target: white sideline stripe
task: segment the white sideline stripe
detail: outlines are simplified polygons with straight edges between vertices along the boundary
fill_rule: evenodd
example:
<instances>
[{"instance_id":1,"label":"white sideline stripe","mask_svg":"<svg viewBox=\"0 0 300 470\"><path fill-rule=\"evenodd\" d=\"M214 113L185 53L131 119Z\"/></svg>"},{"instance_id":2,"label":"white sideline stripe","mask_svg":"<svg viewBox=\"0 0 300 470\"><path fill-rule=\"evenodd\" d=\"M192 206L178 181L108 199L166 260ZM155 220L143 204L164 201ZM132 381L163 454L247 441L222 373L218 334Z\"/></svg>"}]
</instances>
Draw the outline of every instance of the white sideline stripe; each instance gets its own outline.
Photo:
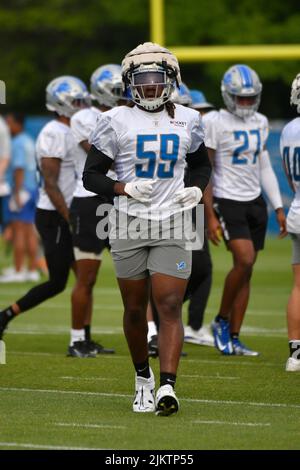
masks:
<instances>
[{"instance_id":1,"label":"white sideline stripe","mask_svg":"<svg viewBox=\"0 0 300 470\"><path fill-rule=\"evenodd\" d=\"M25 356L46 356L55 357L59 356L60 357L64 357L70 360L70 358L60 353L55 353L35 352L31 352L13 351L9 351L9 354L21 356L27 355ZM117 355L113 354L111 355L101 355L101 360L105 358L106 359L123 359L124 361L125 356Z\"/></svg>"},{"instance_id":2,"label":"white sideline stripe","mask_svg":"<svg viewBox=\"0 0 300 470\"><path fill-rule=\"evenodd\" d=\"M41 327L41 324L36 327L33 325L27 325L27 327L21 327L9 329L10 334L21 335L64 335L69 333L69 327L49 326ZM248 326L243 328L241 332L248 336L258 337L262 336L267 337L287 337L287 332L286 328L273 329L253 327ZM123 330L121 326L107 329L99 328L94 328L93 331L96 334L106 335L117 334L122 334Z\"/></svg>"},{"instance_id":3,"label":"white sideline stripe","mask_svg":"<svg viewBox=\"0 0 300 470\"><path fill-rule=\"evenodd\" d=\"M7 392L25 392L38 393L69 394L89 396L95 396L113 398L132 398L132 393L131 395L127 394L105 393L99 392L88 392L67 390L43 389L16 388L14 387L0 387L0 391ZM285 408L300 409L300 405L294 404L278 403L256 402L237 401L225 400L216 400L200 399L186 398L182 397L180 400L193 403L217 404L230 405L242 405L251 406L266 407Z\"/></svg>"},{"instance_id":4,"label":"white sideline stripe","mask_svg":"<svg viewBox=\"0 0 300 470\"><path fill-rule=\"evenodd\" d=\"M260 366L258 367L267 366L281 366L280 364L271 362L263 361L265 362L258 362L255 358L253 362L245 361L237 361L233 355L232 357L228 358L228 361L223 360L197 359L185 359L187 358L182 359L183 363L200 363L209 364L224 365L255 366ZM56 357L58 356L62 357L61 353L32 352L26 352L9 350L8 353L12 355L25 356L47 356L52 357L50 356ZM129 361L129 357L127 356L113 354L111 355L101 355L101 359L117 359L121 360L128 359Z\"/></svg>"},{"instance_id":5,"label":"white sideline stripe","mask_svg":"<svg viewBox=\"0 0 300 470\"><path fill-rule=\"evenodd\" d=\"M217 375L213 376L201 375L181 375L181 377L186 378L195 378L220 379L225 380L223 379L230 380L236 380L240 379L240 377L222 376Z\"/></svg>"},{"instance_id":6,"label":"white sideline stripe","mask_svg":"<svg viewBox=\"0 0 300 470\"><path fill-rule=\"evenodd\" d=\"M114 381L118 380L117 378L113 378L97 377L84 377L66 376L61 376L60 379L67 380L78 380L95 381L105 381L109 380L110 381Z\"/></svg>"},{"instance_id":7,"label":"white sideline stripe","mask_svg":"<svg viewBox=\"0 0 300 470\"><path fill-rule=\"evenodd\" d=\"M271 426L271 423L248 423L238 422L218 421L212 421L199 420L191 422L194 424L205 424L220 425L239 426L259 427Z\"/></svg>"},{"instance_id":8,"label":"white sideline stripe","mask_svg":"<svg viewBox=\"0 0 300 470\"><path fill-rule=\"evenodd\" d=\"M98 429L96 428L102 429L102 428L121 429L127 429L127 427L126 426L112 425L106 425L90 424L70 423L54 423L55 426L68 427L74 427L89 428L93 428Z\"/></svg>"},{"instance_id":9,"label":"white sideline stripe","mask_svg":"<svg viewBox=\"0 0 300 470\"><path fill-rule=\"evenodd\" d=\"M0 442L0 447L13 447L30 448L34 449L65 450L109 450L107 449L98 448L80 447L57 446L51 445L41 445L29 443L6 442L5 442Z\"/></svg>"}]
</instances>

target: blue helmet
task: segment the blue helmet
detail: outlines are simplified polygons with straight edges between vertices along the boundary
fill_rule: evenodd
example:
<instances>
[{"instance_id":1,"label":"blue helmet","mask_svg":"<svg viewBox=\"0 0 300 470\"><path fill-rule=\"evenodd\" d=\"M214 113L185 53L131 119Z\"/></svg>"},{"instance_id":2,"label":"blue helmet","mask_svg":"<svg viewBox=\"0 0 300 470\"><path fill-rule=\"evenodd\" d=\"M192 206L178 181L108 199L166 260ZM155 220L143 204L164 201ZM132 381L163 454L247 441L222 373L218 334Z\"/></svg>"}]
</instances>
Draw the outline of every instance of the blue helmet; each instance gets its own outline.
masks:
<instances>
[{"instance_id":1,"label":"blue helmet","mask_svg":"<svg viewBox=\"0 0 300 470\"><path fill-rule=\"evenodd\" d=\"M93 98L97 100L99 104L111 108L115 107L118 103L118 101L123 99L125 100L128 98L123 94L122 71L121 66L117 64L106 64L96 69L93 73L91 77L91 82L90 86L92 95Z\"/></svg>"},{"instance_id":2,"label":"blue helmet","mask_svg":"<svg viewBox=\"0 0 300 470\"><path fill-rule=\"evenodd\" d=\"M180 88L175 88L171 96L171 100L172 102L186 106L190 106L192 103L192 99L189 88L188 88L186 84L182 82L179 87Z\"/></svg>"},{"instance_id":3,"label":"blue helmet","mask_svg":"<svg viewBox=\"0 0 300 470\"><path fill-rule=\"evenodd\" d=\"M204 93L199 90L190 90L190 94L192 99L192 102L191 107L194 109L199 110L207 108L214 108L214 105L208 102L207 101L205 96Z\"/></svg>"},{"instance_id":4,"label":"blue helmet","mask_svg":"<svg viewBox=\"0 0 300 470\"><path fill-rule=\"evenodd\" d=\"M83 107L91 106L90 95L86 86L79 78L72 76L61 76L51 81L46 88L46 105L47 109L63 116L70 117L77 111Z\"/></svg>"},{"instance_id":5,"label":"blue helmet","mask_svg":"<svg viewBox=\"0 0 300 470\"><path fill-rule=\"evenodd\" d=\"M225 73L221 83L221 90L224 102L228 110L234 114L242 118L247 118L254 114L258 109L260 102L262 88L262 84L256 72L246 65L237 64L229 68ZM239 105L237 98L239 97L253 97L253 103L249 105Z\"/></svg>"}]
</instances>

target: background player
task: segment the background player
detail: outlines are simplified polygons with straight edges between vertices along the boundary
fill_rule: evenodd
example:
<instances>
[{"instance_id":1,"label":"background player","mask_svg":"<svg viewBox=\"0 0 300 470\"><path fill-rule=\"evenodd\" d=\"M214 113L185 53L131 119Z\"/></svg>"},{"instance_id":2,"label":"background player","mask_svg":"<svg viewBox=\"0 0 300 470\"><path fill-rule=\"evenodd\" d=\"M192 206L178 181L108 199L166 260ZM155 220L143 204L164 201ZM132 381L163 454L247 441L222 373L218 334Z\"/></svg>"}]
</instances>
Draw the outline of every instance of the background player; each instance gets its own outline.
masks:
<instances>
[{"instance_id":1,"label":"background player","mask_svg":"<svg viewBox=\"0 0 300 470\"><path fill-rule=\"evenodd\" d=\"M221 86L222 95L226 108L206 114L203 118L206 134L205 140L213 166L213 205L207 192L205 198L209 237L215 244L219 243L219 232L221 228L228 248L232 252L233 266L226 277L219 312L212 325L216 347L224 354L232 354L256 356L258 352L252 351L240 342L239 335L249 298L252 271L259 250L263 250L267 224L267 208L261 192L263 188L275 210L282 237L286 233L285 218L278 184L265 146L268 135L268 119L257 111L260 103L262 85L256 72L246 65L234 65L224 75Z\"/></svg>"},{"instance_id":2,"label":"background player","mask_svg":"<svg viewBox=\"0 0 300 470\"><path fill-rule=\"evenodd\" d=\"M286 364L286 371L300 371L300 274L300 173L300 118L298 117L287 124L282 131L280 143L280 148L287 177L294 194L294 198L290 207L287 219L287 229L292 239L293 249L292 260L292 264L294 283L287 307L287 314L288 334L290 354ZM298 74L292 84L290 101L292 105L297 106L297 112L300 113L300 74Z\"/></svg>"},{"instance_id":3,"label":"background player","mask_svg":"<svg viewBox=\"0 0 300 470\"><path fill-rule=\"evenodd\" d=\"M55 118L45 125L38 137L36 147L38 163L43 182L39 192L35 223L42 241L49 273L49 280L29 290L26 295L0 313L0 339L8 323L18 315L38 305L42 302L62 292L65 288L71 267L74 261L71 234L69 226L69 207L72 199L75 186L75 174L74 155L76 147L70 128L70 118L79 108L88 104L89 100L89 94L84 83L76 77L68 76L62 76L51 81L46 88L46 108L56 114ZM75 334L79 325L73 320L72 326L74 330L69 348L69 354L73 354L73 349L79 349L83 355L91 355L87 343Z\"/></svg>"},{"instance_id":4,"label":"background player","mask_svg":"<svg viewBox=\"0 0 300 470\"><path fill-rule=\"evenodd\" d=\"M119 101L123 96L121 70L121 66L116 64L107 64L96 69L91 76L91 93L97 105L79 111L71 118L71 127L77 146L76 169L77 179L76 186L70 212L70 218L72 226L72 233L76 265L77 279L72 295L72 309L73 315L81 325L81 334L89 343L92 350L99 354L115 353L113 349L106 348L91 339L91 323L93 303L93 289L101 263L102 251L108 245L107 241L101 240L97 237L96 226L100 219L96 214L98 206L102 203L108 202L108 199L86 190L83 186L82 177L83 170L88 152L91 146L88 141L90 136L103 112L117 106ZM114 177L112 171L110 176Z\"/></svg>"}]
</instances>

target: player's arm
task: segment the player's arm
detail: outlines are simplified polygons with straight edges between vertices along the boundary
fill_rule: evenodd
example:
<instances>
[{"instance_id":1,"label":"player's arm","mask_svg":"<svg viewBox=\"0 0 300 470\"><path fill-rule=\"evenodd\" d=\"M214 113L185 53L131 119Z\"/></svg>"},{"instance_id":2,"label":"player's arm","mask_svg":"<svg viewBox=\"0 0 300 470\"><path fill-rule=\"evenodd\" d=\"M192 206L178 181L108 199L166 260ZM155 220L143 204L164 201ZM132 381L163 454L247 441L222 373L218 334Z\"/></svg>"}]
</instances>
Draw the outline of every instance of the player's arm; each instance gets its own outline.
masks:
<instances>
[{"instance_id":1,"label":"player's arm","mask_svg":"<svg viewBox=\"0 0 300 470\"><path fill-rule=\"evenodd\" d=\"M187 154L186 159L187 164L189 172L189 182L190 186L196 186L200 188L203 194L207 187L210 179L212 168L208 154L207 148L203 142L196 151L192 153Z\"/></svg>"},{"instance_id":2,"label":"player's arm","mask_svg":"<svg viewBox=\"0 0 300 470\"><path fill-rule=\"evenodd\" d=\"M87 157L83 174L83 186L88 190L100 195L110 197L123 195L124 196L131 197L141 202L151 202L151 197L152 187L155 181L153 180L147 180L130 182L125 184L114 180L108 177L107 173L113 164L113 160L102 152L92 145Z\"/></svg>"},{"instance_id":3,"label":"player's arm","mask_svg":"<svg viewBox=\"0 0 300 470\"><path fill-rule=\"evenodd\" d=\"M268 151L266 149L261 152L260 158L260 176L262 188L266 194L272 206L276 213L277 222L279 226L280 230L280 236L281 238L287 235L286 224L286 218L284 213L282 200L278 183L277 179L271 164Z\"/></svg>"},{"instance_id":4,"label":"player's arm","mask_svg":"<svg viewBox=\"0 0 300 470\"><path fill-rule=\"evenodd\" d=\"M66 221L69 221L69 211L62 193L58 185L58 180L60 172L61 163L61 159L57 158L41 158L41 172L43 176L44 180L44 187L47 194L50 200L54 206L57 211L61 214Z\"/></svg>"},{"instance_id":5,"label":"player's arm","mask_svg":"<svg viewBox=\"0 0 300 470\"><path fill-rule=\"evenodd\" d=\"M2 179L4 175L9 164L9 158L5 156L4 156L0 158L0 180Z\"/></svg>"},{"instance_id":6,"label":"player's arm","mask_svg":"<svg viewBox=\"0 0 300 470\"><path fill-rule=\"evenodd\" d=\"M116 181L106 176L108 171L112 166L113 160L107 156L93 145L92 144L88 153L83 173L83 184L86 189L100 195L105 196L112 197L116 195L126 195L124 190L125 184Z\"/></svg>"},{"instance_id":7,"label":"player's arm","mask_svg":"<svg viewBox=\"0 0 300 470\"><path fill-rule=\"evenodd\" d=\"M216 245L220 243L221 238L220 233L221 235L221 227L218 219L215 214L213 206L213 199L212 182L210 181L206 189L204 194L203 199L205 214L207 229L207 234L212 243ZM215 150L211 148L207 148L208 154L212 167L213 167L215 155Z\"/></svg>"},{"instance_id":8,"label":"player's arm","mask_svg":"<svg viewBox=\"0 0 300 470\"><path fill-rule=\"evenodd\" d=\"M24 169L22 168L16 168L14 171L14 176L13 174L14 182L14 188L13 190L16 203L19 208L23 207L22 206L22 204L20 200L20 192L23 187L24 177Z\"/></svg>"},{"instance_id":9,"label":"player's arm","mask_svg":"<svg viewBox=\"0 0 300 470\"><path fill-rule=\"evenodd\" d=\"M91 148L91 144L87 141L89 140L85 140L81 141L79 145L81 146L84 151L88 154L88 152L89 152Z\"/></svg>"}]
</instances>

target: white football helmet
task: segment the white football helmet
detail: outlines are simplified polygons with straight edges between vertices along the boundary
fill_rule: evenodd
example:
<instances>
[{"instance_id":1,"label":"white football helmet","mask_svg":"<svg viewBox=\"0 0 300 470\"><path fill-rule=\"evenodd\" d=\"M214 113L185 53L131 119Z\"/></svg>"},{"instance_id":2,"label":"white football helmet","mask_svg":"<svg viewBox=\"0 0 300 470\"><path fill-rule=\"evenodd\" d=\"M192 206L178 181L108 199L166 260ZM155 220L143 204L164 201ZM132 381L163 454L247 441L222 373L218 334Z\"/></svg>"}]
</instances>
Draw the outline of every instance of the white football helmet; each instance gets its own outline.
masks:
<instances>
[{"instance_id":1,"label":"white football helmet","mask_svg":"<svg viewBox=\"0 0 300 470\"><path fill-rule=\"evenodd\" d=\"M290 104L293 105L297 106L297 112L300 113L300 72L295 78L292 83L290 100Z\"/></svg>"},{"instance_id":2,"label":"white football helmet","mask_svg":"<svg viewBox=\"0 0 300 470\"><path fill-rule=\"evenodd\" d=\"M140 45L126 55L122 62L122 77L124 84L124 88L130 88L132 101L149 112L159 108L168 101L176 85L179 86L181 82L179 65L177 59L168 49L164 48L157 44L149 42Z\"/></svg>"},{"instance_id":3,"label":"white football helmet","mask_svg":"<svg viewBox=\"0 0 300 470\"><path fill-rule=\"evenodd\" d=\"M110 108L117 106L119 100L127 99L123 94L122 71L121 66L116 64L108 64L100 67L95 70L91 77L90 83L92 98L96 99L100 105L103 105Z\"/></svg>"},{"instance_id":4,"label":"white football helmet","mask_svg":"<svg viewBox=\"0 0 300 470\"><path fill-rule=\"evenodd\" d=\"M262 84L256 72L246 65L234 65L227 70L224 75L221 84L221 90L224 102L229 111L243 119L251 116L258 110L260 102L262 88ZM238 103L239 96L244 98L248 97L253 98L253 103L246 105L242 105Z\"/></svg>"},{"instance_id":5,"label":"white football helmet","mask_svg":"<svg viewBox=\"0 0 300 470\"><path fill-rule=\"evenodd\" d=\"M183 81L179 87L180 88L175 88L171 96L171 101L174 103L180 104L184 106L191 106L192 104L192 99L189 88L187 86Z\"/></svg>"},{"instance_id":6,"label":"white football helmet","mask_svg":"<svg viewBox=\"0 0 300 470\"><path fill-rule=\"evenodd\" d=\"M77 111L83 107L87 107L91 105L90 95L85 84L79 79L73 76L61 76L51 81L46 88L46 108L51 111L63 116L70 117Z\"/></svg>"}]
</instances>

